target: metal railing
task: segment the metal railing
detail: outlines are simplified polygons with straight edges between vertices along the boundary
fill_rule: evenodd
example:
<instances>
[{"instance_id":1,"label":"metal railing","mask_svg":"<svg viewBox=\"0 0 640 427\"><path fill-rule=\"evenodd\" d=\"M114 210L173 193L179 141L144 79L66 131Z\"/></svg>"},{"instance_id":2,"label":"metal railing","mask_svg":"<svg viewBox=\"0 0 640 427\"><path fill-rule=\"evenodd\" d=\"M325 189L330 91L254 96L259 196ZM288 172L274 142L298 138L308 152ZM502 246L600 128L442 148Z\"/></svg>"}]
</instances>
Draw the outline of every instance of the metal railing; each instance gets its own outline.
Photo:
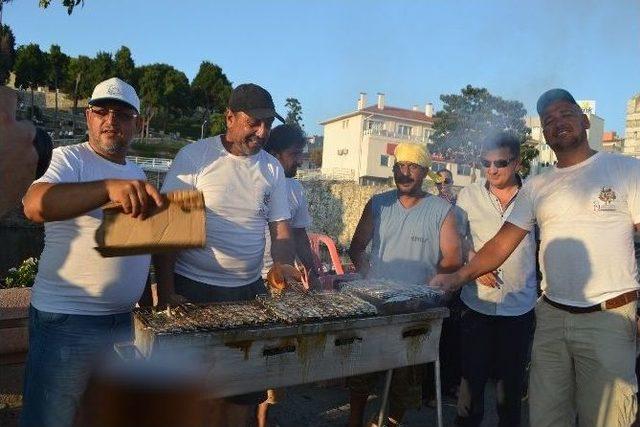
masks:
<instances>
[{"instance_id":1,"label":"metal railing","mask_svg":"<svg viewBox=\"0 0 640 427\"><path fill-rule=\"evenodd\" d=\"M403 134L382 129L377 129L373 128L364 130L363 135L376 136L393 139L405 141L410 141L422 143L427 144L430 138L424 136L410 135Z\"/></svg>"},{"instance_id":2,"label":"metal railing","mask_svg":"<svg viewBox=\"0 0 640 427\"><path fill-rule=\"evenodd\" d=\"M157 158L153 158L133 156L127 156L127 160L135 163L139 166L145 171L162 172L167 172L172 164L172 159Z\"/></svg>"}]
</instances>

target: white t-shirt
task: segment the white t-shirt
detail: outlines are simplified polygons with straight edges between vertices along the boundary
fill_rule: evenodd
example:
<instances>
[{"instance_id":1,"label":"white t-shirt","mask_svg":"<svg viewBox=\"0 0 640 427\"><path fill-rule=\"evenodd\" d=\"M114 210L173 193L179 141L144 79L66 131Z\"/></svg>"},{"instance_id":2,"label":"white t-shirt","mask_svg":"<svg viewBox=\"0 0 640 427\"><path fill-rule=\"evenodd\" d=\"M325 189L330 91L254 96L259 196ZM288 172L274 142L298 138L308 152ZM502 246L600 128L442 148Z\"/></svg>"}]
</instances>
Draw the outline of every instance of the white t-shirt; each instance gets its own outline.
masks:
<instances>
[{"instance_id":1,"label":"white t-shirt","mask_svg":"<svg viewBox=\"0 0 640 427\"><path fill-rule=\"evenodd\" d=\"M179 189L196 189L203 192L206 206L206 248L180 251L177 257L175 272L193 280L217 286L234 287L246 285L260 278L265 242L264 230L268 223L290 218L284 172L279 162L263 150L252 156L234 156L225 149L219 135L189 144L179 151L164 181L163 192Z\"/></svg>"},{"instance_id":2,"label":"white t-shirt","mask_svg":"<svg viewBox=\"0 0 640 427\"><path fill-rule=\"evenodd\" d=\"M638 288L636 263L634 258L633 237L633 225L640 223L640 161L630 157L600 152L574 166L563 168L555 167L540 175L530 178L524 185L519 194L513 211L507 220L522 229L532 231L535 221L539 225L541 236L540 263L543 274L542 288L548 298L558 303L579 307L594 305L621 294Z\"/></svg>"},{"instance_id":3,"label":"white t-shirt","mask_svg":"<svg viewBox=\"0 0 640 427\"><path fill-rule=\"evenodd\" d=\"M131 310L140 297L146 283L150 260L150 255L102 258L95 249L95 233L102 220L102 209L97 209L72 219L45 223L45 243L31 297L31 303L39 310L57 313L87 315L103 315L123 313ZM37 182L60 183L74 183L113 179L145 179L145 174L136 164L128 162L124 165L111 162L97 155L87 142L71 146L59 147L53 150L52 160L47 171Z\"/></svg>"},{"instance_id":4,"label":"white t-shirt","mask_svg":"<svg viewBox=\"0 0 640 427\"><path fill-rule=\"evenodd\" d=\"M299 181L294 178L286 178L287 190L289 206L291 218L289 223L291 228L308 228L311 224L311 217L309 213L307 200L304 194L304 189ZM265 279L269 269L273 266L273 261L271 257L271 242L269 229L267 226L265 233L265 237L266 241L263 261L262 276Z\"/></svg>"},{"instance_id":5,"label":"white t-shirt","mask_svg":"<svg viewBox=\"0 0 640 427\"><path fill-rule=\"evenodd\" d=\"M488 315L495 315L518 316L526 313L534 307L537 297L537 287L535 257L536 244L533 233L529 233L498 270L498 274L504 283L498 288L493 288L474 282L463 287L461 294L461 299L467 306L476 311ZM462 221L466 231L468 226L468 232L473 244L474 251L478 252L498 231L514 208L514 202L510 203L504 213L497 197L490 192L484 183L476 183L463 188L460 192L457 199L457 206L462 212Z\"/></svg>"}]
</instances>

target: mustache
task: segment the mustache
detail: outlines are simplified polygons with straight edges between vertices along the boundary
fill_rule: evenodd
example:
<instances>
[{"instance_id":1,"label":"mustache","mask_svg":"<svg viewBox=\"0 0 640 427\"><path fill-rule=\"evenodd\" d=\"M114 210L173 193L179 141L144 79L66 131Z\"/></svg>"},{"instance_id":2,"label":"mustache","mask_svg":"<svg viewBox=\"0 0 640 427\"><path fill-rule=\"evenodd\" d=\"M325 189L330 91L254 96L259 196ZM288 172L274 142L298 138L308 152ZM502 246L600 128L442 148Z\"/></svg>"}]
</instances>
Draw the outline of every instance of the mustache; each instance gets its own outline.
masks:
<instances>
[{"instance_id":1,"label":"mustache","mask_svg":"<svg viewBox=\"0 0 640 427\"><path fill-rule=\"evenodd\" d=\"M400 176L402 177L397 177L395 178L395 182L399 184L412 183L414 182L414 180L408 177Z\"/></svg>"}]
</instances>

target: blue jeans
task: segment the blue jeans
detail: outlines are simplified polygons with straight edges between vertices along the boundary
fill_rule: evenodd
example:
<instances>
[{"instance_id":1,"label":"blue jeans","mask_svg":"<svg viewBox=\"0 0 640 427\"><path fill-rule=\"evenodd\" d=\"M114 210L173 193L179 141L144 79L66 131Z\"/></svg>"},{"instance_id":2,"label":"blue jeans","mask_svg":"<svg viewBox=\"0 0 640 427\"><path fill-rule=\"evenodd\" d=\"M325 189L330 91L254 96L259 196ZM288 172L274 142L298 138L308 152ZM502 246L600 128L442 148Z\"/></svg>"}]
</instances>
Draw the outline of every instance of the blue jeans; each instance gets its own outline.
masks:
<instances>
[{"instance_id":1,"label":"blue jeans","mask_svg":"<svg viewBox=\"0 0 640 427\"><path fill-rule=\"evenodd\" d=\"M113 343L131 340L132 328L131 313L95 316L62 314L39 311L31 305L29 315L29 349L25 371L25 378L23 394L23 409L20 422L22 427L54 427L71 426L92 371L103 357L113 356Z\"/></svg>"}]
</instances>

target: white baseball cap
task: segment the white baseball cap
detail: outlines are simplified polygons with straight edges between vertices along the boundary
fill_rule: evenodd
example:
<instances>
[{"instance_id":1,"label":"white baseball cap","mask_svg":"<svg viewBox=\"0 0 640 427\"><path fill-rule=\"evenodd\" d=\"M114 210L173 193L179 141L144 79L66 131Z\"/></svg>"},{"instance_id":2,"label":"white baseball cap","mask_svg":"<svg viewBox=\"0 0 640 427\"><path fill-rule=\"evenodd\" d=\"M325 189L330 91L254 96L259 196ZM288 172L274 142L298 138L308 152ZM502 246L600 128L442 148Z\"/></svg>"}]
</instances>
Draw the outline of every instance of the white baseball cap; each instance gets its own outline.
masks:
<instances>
[{"instance_id":1,"label":"white baseball cap","mask_svg":"<svg viewBox=\"0 0 640 427\"><path fill-rule=\"evenodd\" d=\"M140 110L140 101L134 88L124 81L116 77L114 77L101 82L96 85L94 89L91 97L88 102L90 106L99 101L108 100L116 100L127 104L134 108L138 113Z\"/></svg>"}]
</instances>

